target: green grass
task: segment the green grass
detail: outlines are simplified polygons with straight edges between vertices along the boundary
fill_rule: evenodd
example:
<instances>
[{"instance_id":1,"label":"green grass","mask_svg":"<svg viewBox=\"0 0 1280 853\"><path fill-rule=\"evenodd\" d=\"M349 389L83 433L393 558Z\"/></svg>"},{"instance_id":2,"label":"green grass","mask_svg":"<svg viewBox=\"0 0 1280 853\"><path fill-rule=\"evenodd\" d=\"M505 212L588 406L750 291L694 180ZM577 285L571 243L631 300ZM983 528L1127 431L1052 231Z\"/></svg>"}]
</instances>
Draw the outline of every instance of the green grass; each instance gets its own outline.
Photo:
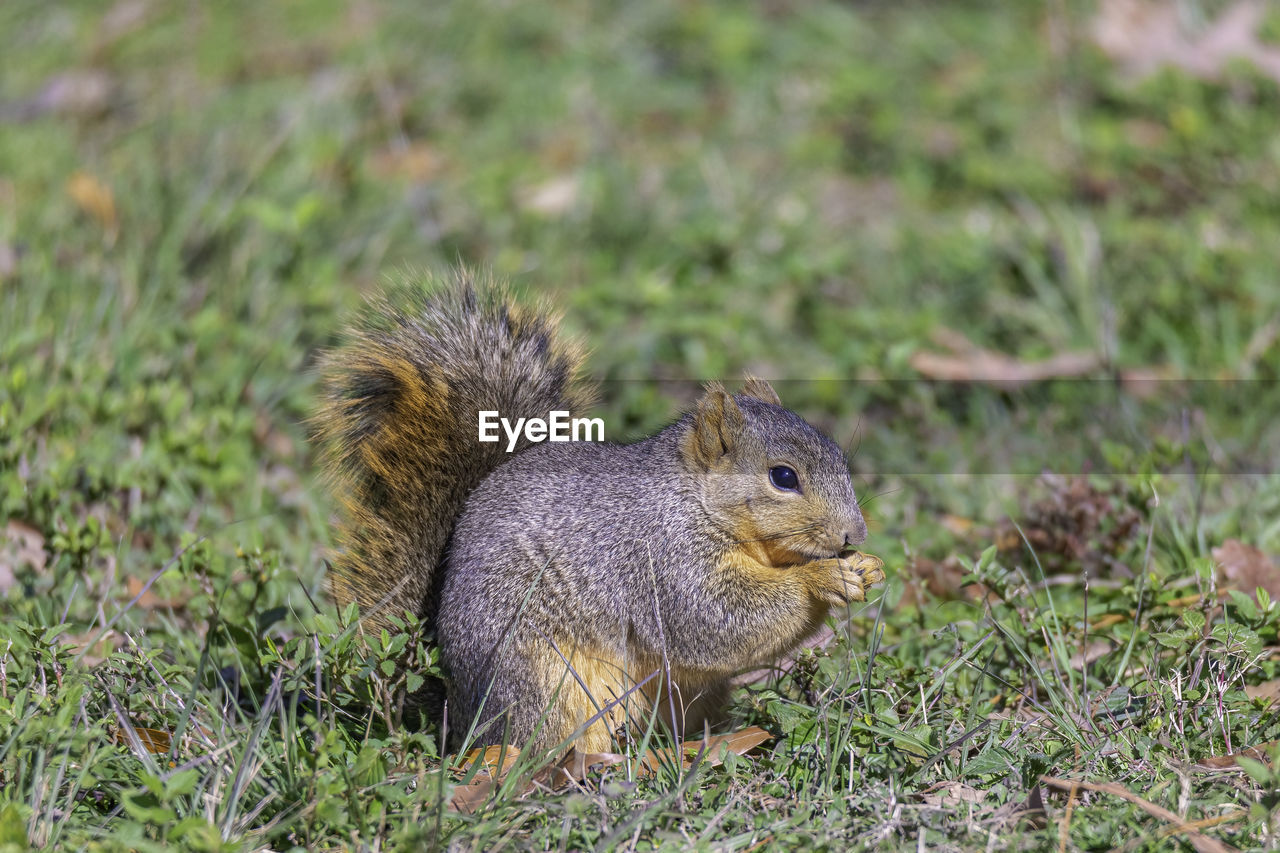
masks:
<instances>
[{"instance_id":1,"label":"green grass","mask_svg":"<svg viewBox=\"0 0 1280 853\"><path fill-rule=\"evenodd\" d=\"M1212 549L1231 537L1279 553L1280 349L1280 85L1239 63L1213 81L1169 69L1135 82L1089 43L1089 4L686 2L63 4L11 0L0 12L0 530L27 535L35 551L0 550L0 849L581 848L892 848L1167 849L1172 823L1110 794L1054 790L1041 776L1116 783L1190 822L1232 817L1201 831L1241 850L1277 845L1280 775L1275 760L1213 770L1203 760L1280 739L1276 710L1243 689L1279 678L1277 606L1215 576ZM435 730L403 726L395 659L436 665L414 628L365 649L323 597L331 502L317 486L307 433L316 358L365 295L390 277L462 263L486 267L564 308L568 329L591 345L610 438L642 435L670 419L701 381L755 372L776 379L782 398L846 444L890 582L871 604L838 616L836 641L734 697L734 726L759 724L777 735L758 755L642 778L624 767L560 792L521 794L517 778L472 816L444 808L455 778ZM1102 360L1090 377L1004 390L925 380L911 366L943 329L1026 362L1080 349ZM1149 368L1178 379L1134 398L1113 380ZM49 80L69 73L81 105L47 96ZM1181 2L1191 21L1223 4ZM171 739L158 753L144 747L145 729Z\"/></svg>"}]
</instances>

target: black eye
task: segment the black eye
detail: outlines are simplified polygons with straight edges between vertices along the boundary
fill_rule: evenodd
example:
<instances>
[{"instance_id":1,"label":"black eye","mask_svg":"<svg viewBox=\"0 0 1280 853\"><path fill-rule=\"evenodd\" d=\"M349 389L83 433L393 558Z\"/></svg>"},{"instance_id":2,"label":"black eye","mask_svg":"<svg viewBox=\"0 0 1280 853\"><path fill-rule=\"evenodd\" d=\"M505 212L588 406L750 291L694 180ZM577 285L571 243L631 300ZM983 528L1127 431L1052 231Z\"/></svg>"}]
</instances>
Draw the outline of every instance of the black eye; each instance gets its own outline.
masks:
<instances>
[{"instance_id":1,"label":"black eye","mask_svg":"<svg viewBox=\"0 0 1280 853\"><path fill-rule=\"evenodd\" d=\"M769 473L769 477L772 484L777 488L784 490L795 491L799 491L799 482L797 473L790 467L783 465L770 467Z\"/></svg>"}]
</instances>

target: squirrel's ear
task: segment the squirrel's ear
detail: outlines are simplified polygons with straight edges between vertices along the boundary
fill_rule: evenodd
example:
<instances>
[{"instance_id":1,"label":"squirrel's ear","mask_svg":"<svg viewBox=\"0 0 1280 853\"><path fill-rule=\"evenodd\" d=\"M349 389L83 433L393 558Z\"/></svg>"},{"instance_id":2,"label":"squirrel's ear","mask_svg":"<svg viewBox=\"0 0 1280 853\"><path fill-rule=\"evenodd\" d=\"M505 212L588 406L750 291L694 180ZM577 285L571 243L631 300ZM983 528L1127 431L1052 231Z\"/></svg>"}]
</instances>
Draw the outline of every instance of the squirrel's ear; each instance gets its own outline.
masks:
<instances>
[{"instance_id":1,"label":"squirrel's ear","mask_svg":"<svg viewBox=\"0 0 1280 853\"><path fill-rule=\"evenodd\" d=\"M682 440L682 453L687 464L696 469L706 470L712 468L724 457L733 453L745 428L745 418L730 394L717 382L708 384L705 392L694 410L692 427Z\"/></svg>"},{"instance_id":2,"label":"squirrel's ear","mask_svg":"<svg viewBox=\"0 0 1280 853\"><path fill-rule=\"evenodd\" d=\"M770 384L765 380L747 373L741 393L766 403L778 406L782 405L780 398Z\"/></svg>"}]
</instances>

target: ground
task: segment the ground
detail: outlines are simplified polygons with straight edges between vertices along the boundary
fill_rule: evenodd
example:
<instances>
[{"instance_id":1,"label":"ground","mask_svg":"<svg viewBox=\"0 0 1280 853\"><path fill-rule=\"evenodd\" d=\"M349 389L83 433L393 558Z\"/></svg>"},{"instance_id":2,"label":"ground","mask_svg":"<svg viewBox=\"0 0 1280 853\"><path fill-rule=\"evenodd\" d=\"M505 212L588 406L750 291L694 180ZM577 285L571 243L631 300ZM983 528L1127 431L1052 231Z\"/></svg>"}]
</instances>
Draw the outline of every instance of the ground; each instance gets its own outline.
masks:
<instances>
[{"instance_id":1,"label":"ground","mask_svg":"<svg viewBox=\"0 0 1280 853\"><path fill-rule=\"evenodd\" d=\"M1019 3L678 0L507 2L48 3L11 0L0 6L0 802L0 849L472 849L697 848L1242 849L1276 846L1280 797L1277 630L1280 388L1280 18L1263 3L1201 0ZM728 733L758 726L773 736L746 756L598 767L566 787L529 790L527 761L489 796L458 811L459 758L441 755L437 730L407 727L396 660L419 672L436 661L414 627L364 644L323 595L332 510L307 439L317 359L364 297L388 282L460 263L485 268L563 309L567 329L588 344L609 439L641 436L672 418L705 380L757 373L845 447L889 583L837 619L831 636L736 692Z\"/></svg>"}]
</instances>

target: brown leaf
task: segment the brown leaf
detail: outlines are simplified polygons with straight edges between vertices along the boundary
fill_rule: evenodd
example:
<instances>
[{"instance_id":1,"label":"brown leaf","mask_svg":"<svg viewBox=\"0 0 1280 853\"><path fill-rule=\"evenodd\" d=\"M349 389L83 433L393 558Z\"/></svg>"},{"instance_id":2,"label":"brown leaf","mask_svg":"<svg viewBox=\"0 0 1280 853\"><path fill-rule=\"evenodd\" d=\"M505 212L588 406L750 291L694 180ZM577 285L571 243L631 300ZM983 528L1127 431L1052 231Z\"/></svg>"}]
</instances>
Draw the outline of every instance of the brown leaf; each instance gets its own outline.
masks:
<instances>
[{"instance_id":1,"label":"brown leaf","mask_svg":"<svg viewBox=\"0 0 1280 853\"><path fill-rule=\"evenodd\" d=\"M918 794L925 804L936 807L952 807L980 803L986 796L986 790L977 789L956 781L944 781L931 786Z\"/></svg>"},{"instance_id":2,"label":"brown leaf","mask_svg":"<svg viewBox=\"0 0 1280 853\"><path fill-rule=\"evenodd\" d=\"M1260 587L1264 589L1274 598L1280 598L1280 568L1261 550L1234 539L1230 539L1212 550L1212 556L1218 564L1220 586L1241 591L1251 595Z\"/></svg>"},{"instance_id":3,"label":"brown leaf","mask_svg":"<svg viewBox=\"0 0 1280 853\"><path fill-rule=\"evenodd\" d=\"M1280 701L1280 679L1276 679L1256 685L1246 685L1243 690L1250 699L1267 699L1273 702Z\"/></svg>"},{"instance_id":4,"label":"brown leaf","mask_svg":"<svg viewBox=\"0 0 1280 853\"><path fill-rule=\"evenodd\" d=\"M1228 770L1240 767L1237 758L1242 756L1268 764L1271 764L1271 752L1280 741L1274 741L1247 748L1234 753L1218 756L1207 757L1196 762L1196 766L1206 769L1217 770Z\"/></svg>"},{"instance_id":5,"label":"brown leaf","mask_svg":"<svg viewBox=\"0 0 1280 853\"><path fill-rule=\"evenodd\" d=\"M459 785L454 788L449 804L451 810L464 814L473 814L490 796L492 792L502 780L498 777L483 777L474 782L464 785Z\"/></svg>"},{"instance_id":6,"label":"brown leaf","mask_svg":"<svg viewBox=\"0 0 1280 853\"><path fill-rule=\"evenodd\" d=\"M84 172L77 172L68 180L66 191L81 210L94 218L109 232L115 232L117 224L117 214L113 195L110 189L99 179Z\"/></svg>"},{"instance_id":7,"label":"brown leaf","mask_svg":"<svg viewBox=\"0 0 1280 853\"><path fill-rule=\"evenodd\" d=\"M1257 35L1267 12L1267 4L1261 0L1237 0L1200 32L1193 32L1184 27L1178 4L1153 0L1102 0L1092 26L1094 42L1107 54L1137 76L1146 76L1164 66L1173 66L1197 77L1216 78L1231 60L1243 59L1254 64L1260 72L1280 83L1280 48L1263 43Z\"/></svg>"},{"instance_id":8,"label":"brown leaf","mask_svg":"<svg viewBox=\"0 0 1280 853\"><path fill-rule=\"evenodd\" d=\"M1115 644L1105 641L1100 640L1089 643L1084 649L1073 654L1069 659L1069 666L1073 669L1082 669L1086 664L1094 662L1112 651Z\"/></svg>"},{"instance_id":9,"label":"brown leaf","mask_svg":"<svg viewBox=\"0 0 1280 853\"><path fill-rule=\"evenodd\" d=\"M173 737L169 731L142 727L131 727L142 746L147 752L154 754L163 754L169 751ZM131 739L128 731L119 726L113 726L111 732L114 742L123 745L130 745Z\"/></svg>"},{"instance_id":10,"label":"brown leaf","mask_svg":"<svg viewBox=\"0 0 1280 853\"><path fill-rule=\"evenodd\" d=\"M44 539L38 530L18 520L12 519L6 523L0 542L0 597L6 595L15 582L15 570L24 566L30 566L38 572L43 571L47 562L44 550Z\"/></svg>"},{"instance_id":11,"label":"brown leaf","mask_svg":"<svg viewBox=\"0 0 1280 853\"><path fill-rule=\"evenodd\" d=\"M481 772L499 776L506 773L519 756L520 750L511 746L493 745L482 748L475 748L467 752L464 757L463 762L455 771L461 774L468 773L475 762L480 761L483 765Z\"/></svg>"}]
</instances>

